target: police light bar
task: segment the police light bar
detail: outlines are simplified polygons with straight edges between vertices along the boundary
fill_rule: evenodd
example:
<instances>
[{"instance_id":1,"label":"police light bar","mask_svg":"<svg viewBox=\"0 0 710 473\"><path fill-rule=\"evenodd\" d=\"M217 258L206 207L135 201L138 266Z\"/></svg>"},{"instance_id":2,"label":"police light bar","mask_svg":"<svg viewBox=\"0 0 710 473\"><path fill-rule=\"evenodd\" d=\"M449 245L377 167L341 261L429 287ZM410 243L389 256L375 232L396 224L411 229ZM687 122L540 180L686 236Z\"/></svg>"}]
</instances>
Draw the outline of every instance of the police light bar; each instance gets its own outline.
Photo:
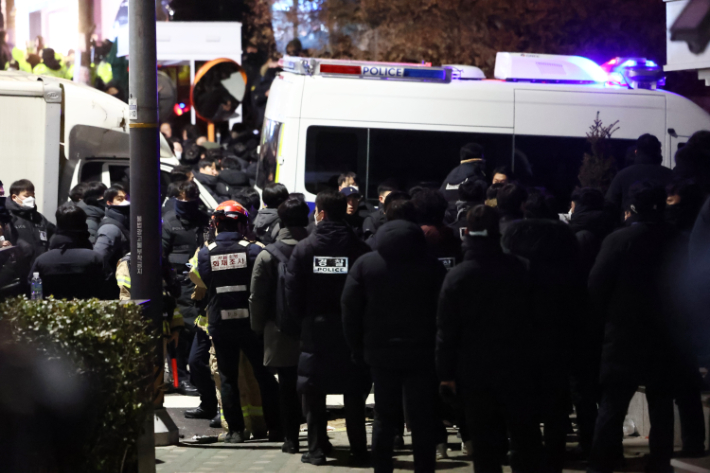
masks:
<instances>
[{"instance_id":1,"label":"police light bar","mask_svg":"<svg viewBox=\"0 0 710 473\"><path fill-rule=\"evenodd\" d=\"M284 70L303 75L320 75L326 77L335 77L396 80L445 83L451 82L452 77L452 68L438 67L431 67L431 63L419 64L343 61L319 59L292 58L287 56L281 59L279 63Z\"/></svg>"},{"instance_id":2,"label":"police light bar","mask_svg":"<svg viewBox=\"0 0 710 473\"><path fill-rule=\"evenodd\" d=\"M580 56L567 56L521 53L499 52L496 57L495 72L495 79L516 82L567 83L589 84L606 82L607 74L600 66L591 60Z\"/></svg>"},{"instance_id":3,"label":"police light bar","mask_svg":"<svg viewBox=\"0 0 710 473\"><path fill-rule=\"evenodd\" d=\"M479 68L474 66L466 65L444 65L444 67L452 69L452 79L457 80L482 80L486 79L485 73Z\"/></svg>"},{"instance_id":4,"label":"police light bar","mask_svg":"<svg viewBox=\"0 0 710 473\"><path fill-rule=\"evenodd\" d=\"M608 85L627 87L633 89L648 89L655 90L656 88L665 86L666 81L661 68L653 61L645 58L621 57L617 57L600 66L608 73Z\"/></svg>"}]
</instances>

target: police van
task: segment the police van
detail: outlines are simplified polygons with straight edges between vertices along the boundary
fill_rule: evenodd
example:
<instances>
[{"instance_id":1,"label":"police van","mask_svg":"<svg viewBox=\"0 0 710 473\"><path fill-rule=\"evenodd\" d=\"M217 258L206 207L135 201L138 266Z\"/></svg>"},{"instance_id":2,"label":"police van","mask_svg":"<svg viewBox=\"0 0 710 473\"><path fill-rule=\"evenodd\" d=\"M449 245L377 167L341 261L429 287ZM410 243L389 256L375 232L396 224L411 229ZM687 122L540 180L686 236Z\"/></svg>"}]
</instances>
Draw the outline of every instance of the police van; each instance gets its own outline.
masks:
<instances>
[{"instance_id":1,"label":"police van","mask_svg":"<svg viewBox=\"0 0 710 473\"><path fill-rule=\"evenodd\" d=\"M498 53L495 68L495 79L487 79L480 69L470 66L433 67L429 64L397 64L286 57L281 60L283 70L272 85L263 127L257 186L261 188L270 182L284 183L290 191L304 193L312 206L318 191L337 187L337 176L345 172L357 172L359 188L367 199L377 199L377 185L388 179L396 179L404 189L423 183L441 184L449 171L458 164L460 147L472 141L484 146L488 171L507 165L519 181L527 185L544 187L564 202L575 188L583 156L589 149L586 136L597 116L605 126L618 122L608 146L620 169L631 161L636 138L650 132L663 142L664 166L673 167L675 154L695 131L710 129L710 115L686 98L657 88L665 84L660 67L650 60L638 58L617 58L601 66L584 57L505 53Z\"/></svg>"}]
</instances>

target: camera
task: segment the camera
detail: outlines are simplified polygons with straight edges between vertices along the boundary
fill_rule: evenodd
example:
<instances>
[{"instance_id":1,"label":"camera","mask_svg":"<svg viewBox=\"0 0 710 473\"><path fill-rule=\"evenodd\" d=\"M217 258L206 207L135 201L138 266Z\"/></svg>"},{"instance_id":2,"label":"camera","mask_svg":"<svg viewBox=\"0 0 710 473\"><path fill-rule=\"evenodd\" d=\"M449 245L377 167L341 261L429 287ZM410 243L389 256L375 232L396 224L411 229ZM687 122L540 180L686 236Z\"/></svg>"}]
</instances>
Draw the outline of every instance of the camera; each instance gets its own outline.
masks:
<instances>
[{"instance_id":1,"label":"camera","mask_svg":"<svg viewBox=\"0 0 710 473\"><path fill-rule=\"evenodd\" d=\"M691 0L678 17L670 29L671 35L671 41L685 41L688 45L690 51L697 55L702 54L706 49L710 40L710 0Z\"/></svg>"}]
</instances>

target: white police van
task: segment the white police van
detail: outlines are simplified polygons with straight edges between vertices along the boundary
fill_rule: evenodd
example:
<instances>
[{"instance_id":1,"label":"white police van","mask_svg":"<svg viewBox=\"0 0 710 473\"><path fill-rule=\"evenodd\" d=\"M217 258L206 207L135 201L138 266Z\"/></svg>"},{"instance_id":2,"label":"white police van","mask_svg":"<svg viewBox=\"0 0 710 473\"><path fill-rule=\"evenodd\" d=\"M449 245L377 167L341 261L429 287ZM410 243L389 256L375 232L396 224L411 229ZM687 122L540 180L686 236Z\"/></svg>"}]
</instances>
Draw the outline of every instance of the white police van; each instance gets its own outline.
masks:
<instances>
[{"instance_id":1,"label":"white police van","mask_svg":"<svg viewBox=\"0 0 710 473\"><path fill-rule=\"evenodd\" d=\"M460 147L474 141L484 146L488 170L507 165L523 184L546 187L563 201L577 184L577 177L584 153L589 147L585 137L598 114L606 126L618 120L618 128L609 144L620 168L626 164L638 136L651 132L663 142L664 165L672 167L675 153L696 130L710 129L710 115L686 98L655 88L664 83L660 68L651 61L635 58L614 59L602 67L583 57L498 53L494 80L486 80L482 70L471 66L432 67L428 65L380 63L285 57L281 63L284 70L272 84L264 121L257 186L261 188L269 182L280 181L292 192L303 192L311 204L320 190L337 187L337 175L350 171L357 173L361 192L369 199L377 199L377 185L387 179L397 179L403 189L424 182L440 184L451 169L458 164Z\"/></svg>"}]
</instances>

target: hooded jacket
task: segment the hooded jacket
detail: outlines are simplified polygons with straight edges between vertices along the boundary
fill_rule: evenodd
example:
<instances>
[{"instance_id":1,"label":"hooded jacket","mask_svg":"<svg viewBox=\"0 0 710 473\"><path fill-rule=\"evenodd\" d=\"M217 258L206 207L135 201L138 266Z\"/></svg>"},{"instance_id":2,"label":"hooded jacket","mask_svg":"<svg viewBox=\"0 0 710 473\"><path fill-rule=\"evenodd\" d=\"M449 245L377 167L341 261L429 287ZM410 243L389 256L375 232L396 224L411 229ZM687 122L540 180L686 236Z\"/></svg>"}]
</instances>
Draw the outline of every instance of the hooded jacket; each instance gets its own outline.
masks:
<instances>
[{"instance_id":1,"label":"hooded jacket","mask_svg":"<svg viewBox=\"0 0 710 473\"><path fill-rule=\"evenodd\" d=\"M28 281L32 279L34 272L39 272L43 285L43 293L45 297L52 295L57 299L81 299L100 298L104 274L104 265L102 256L92 249L88 231L66 232L58 230L50 242L50 250L37 258L28 276Z\"/></svg>"},{"instance_id":2,"label":"hooded jacket","mask_svg":"<svg viewBox=\"0 0 710 473\"><path fill-rule=\"evenodd\" d=\"M76 205L86 212L87 218L86 223L87 223L89 235L89 240L92 245L95 244L98 234L98 230L105 215L105 206L91 205L85 201L81 201Z\"/></svg>"},{"instance_id":3,"label":"hooded jacket","mask_svg":"<svg viewBox=\"0 0 710 473\"><path fill-rule=\"evenodd\" d=\"M25 277L34 263L35 258L49 250L49 242L57 228L45 218L42 214L38 212L36 206L32 209L25 208L8 198L5 203L6 208L10 214L10 221L5 228L9 230L4 236L15 246L20 248L16 256L17 268L23 292L27 292L29 287L26 283Z\"/></svg>"},{"instance_id":4,"label":"hooded jacket","mask_svg":"<svg viewBox=\"0 0 710 473\"><path fill-rule=\"evenodd\" d=\"M606 195L606 200L618 210L626 209L628 202L629 190L634 183L644 181L649 181L664 187L673 179L673 171L663 166L656 158L650 157L638 150L634 164L618 172L612 181Z\"/></svg>"},{"instance_id":5,"label":"hooded jacket","mask_svg":"<svg viewBox=\"0 0 710 473\"><path fill-rule=\"evenodd\" d=\"M102 298L108 300L113 299L117 299L119 294L118 287L115 278L115 271L118 263L121 258L130 252L130 234L129 230L130 212L130 206L117 207L115 206L107 206L104 218L98 230L94 250L102 256L107 275Z\"/></svg>"},{"instance_id":6,"label":"hooded jacket","mask_svg":"<svg viewBox=\"0 0 710 473\"><path fill-rule=\"evenodd\" d=\"M275 242L278 234L281 228L281 222L278 215L278 210L274 208L264 208L259 210L254 221L254 231L259 241L266 245Z\"/></svg>"},{"instance_id":7,"label":"hooded jacket","mask_svg":"<svg viewBox=\"0 0 710 473\"><path fill-rule=\"evenodd\" d=\"M300 392L312 390L334 394L343 393L368 392L370 384L365 367L354 363L343 333L341 306L341 297L349 271L358 259L370 250L368 246L359 240L346 223L333 221L321 221L310 236L297 244L290 258L286 280L286 300L291 310L284 326L301 326L301 353L298 367Z\"/></svg>"},{"instance_id":8,"label":"hooded jacket","mask_svg":"<svg viewBox=\"0 0 710 473\"><path fill-rule=\"evenodd\" d=\"M456 167L448 174L441 187L440 190L448 202L456 202L459 198L459 194L458 189L459 185L469 179L474 177L486 180L485 174L482 173L481 162L473 162L469 163L463 163Z\"/></svg>"},{"instance_id":9,"label":"hooded jacket","mask_svg":"<svg viewBox=\"0 0 710 473\"><path fill-rule=\"evenodd\" d=\"M446 273L443 264L429 254L422 230L415 224L400 219L384 224L376 234L377 251L365 255L356 262L348 276L341 300L344 332L349 346L357 357L362 357L371 366L393 369L422 369L433 366L436 328L436 310L439 292Z\"/></svg>"}]
</instances>

